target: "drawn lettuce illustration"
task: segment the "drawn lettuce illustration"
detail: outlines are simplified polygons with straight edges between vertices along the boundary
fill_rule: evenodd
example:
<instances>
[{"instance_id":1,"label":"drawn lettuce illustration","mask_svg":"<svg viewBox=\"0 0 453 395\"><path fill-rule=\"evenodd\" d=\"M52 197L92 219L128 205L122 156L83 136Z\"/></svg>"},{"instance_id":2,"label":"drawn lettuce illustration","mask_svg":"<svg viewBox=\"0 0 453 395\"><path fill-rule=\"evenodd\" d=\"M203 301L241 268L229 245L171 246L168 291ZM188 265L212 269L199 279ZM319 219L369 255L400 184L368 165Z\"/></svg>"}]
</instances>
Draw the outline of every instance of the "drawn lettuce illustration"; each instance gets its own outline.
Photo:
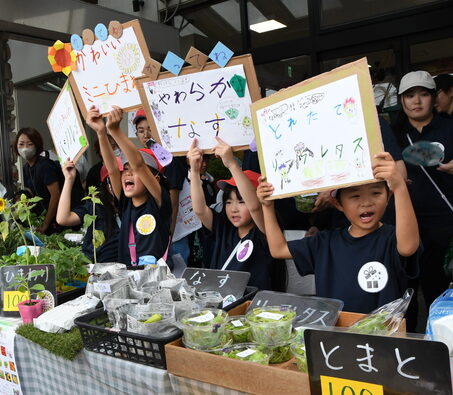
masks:
<instances>
[{"instance_id":1,"label":"drawn lettuce illustration","mask_svg":"<svg viewBox=\"0 0 453 395\"><path fill-rule=\"evenodd\" d=\"M256 308L247 313L246 317L251 327L254 341L260 344L271 346L285 345L291 337L293 320L296 315L295 311L277 306L278 307Z\"/></svg>"}]
</instances>

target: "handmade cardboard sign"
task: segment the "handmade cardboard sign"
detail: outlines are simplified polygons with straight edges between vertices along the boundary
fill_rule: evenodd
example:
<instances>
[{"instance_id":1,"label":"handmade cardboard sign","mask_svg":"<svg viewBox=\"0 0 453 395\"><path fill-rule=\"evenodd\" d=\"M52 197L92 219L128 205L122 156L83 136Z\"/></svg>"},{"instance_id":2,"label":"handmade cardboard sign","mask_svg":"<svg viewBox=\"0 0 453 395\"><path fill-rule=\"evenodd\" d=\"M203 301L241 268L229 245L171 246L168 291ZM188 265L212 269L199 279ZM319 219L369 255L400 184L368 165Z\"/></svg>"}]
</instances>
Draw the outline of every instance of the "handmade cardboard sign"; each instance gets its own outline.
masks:
<instances>
[{"instance_id":1,"label":"handmade cardboard sign","mask_svg":"<svg viewBox=\"0 0 453 395\"><path fill-rule=\"evenodd\" d=\"M230 295L234 295L234 300L241 298L244 294L246 287L250 277L250 273L246 272L236 271L209 269L191 268L186 268L182 276L182 277L186 279L188 284L195 287L197 291L218 291L224 298Z\"/></svg>"},{"instance_id":2,"label":"handmade cardboard sign","mask_svg":"<svg viewBox=\"0 0 453 395\"><path fill-rule=\"evenodd\" d=\"M452 394L449 353L447 346L443 343L417 339L357 334L345 332L307 329L304 333L311 394L316 395L365 394L381 395L388 394L411 394L415 395L436 394Z\"/></svg>"},{"instance_id":3,"label":"handmade cardboard sign","mask_svg":"<svg viewBox=\"0 0 453 395\"><path fill-rule=\"evenodd\" d=\"M61 91L47 119L47 124L49 128L56 152L61 163L69 159L76 163L82 154L87 150L89 145L86 135L75 100L68 82L66 82Z\"/></svg>"},{"instance_id":4,"label":"handmade cardboard sign","mask_svg":"<svg viewBox=\"0 0 453 395\"><path fill-rule=\"evenodd\" d=\"M55 269L54 265L18 265L16 266L6 266L0 267L0 279L1 301L2 307L0 311L0 315L5 316L13 316L18 317L19 315L17 304L29 298L29 295L19 292L15 289L9 286L14 283L15 276L19 274L27 276L31 271L44 269L44 274L35 278L30 280L29 285L31 286L38 283L44 285L46 291L43 291L45 298L53 298L53 300L48 300L53 307L57 302L56 288Z\"/></svg>"},{"instance_id":5,"label":"handmade cardboard sign","mask_svg":"<svg viewBox=\"0 0 453 395\"><path fill-rule=\"evenodd\" d=\"M374 154L383 151L383 146L366 58L359 60L302 82L256 102L251 105L253 122L261 170L275 189L271 199L293 196L318 191L373 182L372 159Z\"/></svg>"},{"instance_id":6,"label":"handmade cardboard sign","mask_svg":"<svg viewBox=\"0 0 453 395\"><path fill-rule=\"evenodd\" d=\"M255 296L248 310L256 307L275 306L285 306L295 310L297 314L294 324L294 327L310 325L333 326L336 324L339 314L343 307L344 303L340 300L327 298L307 296L301 296L293 294L270 291L259 291Z\"/></svg>"},{"instance_id":7,"label":"handmade cardboard sign","mask_svg":"<svg viewBox=\"0 0 453 395\"><path fill-rule=\"evenodd\" d=\"M138 19L123 24L123 31L120 39L109 35L105 41L96 40L89 46L86 41L82 50L76 51L77 69L70 74L69 79L81 111L85 119L88 109L95 104L103 115L109 112L113 104L126 111L142 107L134 79L141 76L145 63L145 59L150 57L148 49Z\"/></svg>"},{"instance_id":8,"label":"handmade cardboard sign","mask_svg":"<svg viewBox=\"0 0 453 395\"><path fill-rule=\"evenodd\" d=\"M168 72L160 73L156 81L148 77L137 79L138 87L145 111L152 131L153 139L175 155L185 155L189 148L194 137L199 141L197 146L210 152L217 143L215 137L219 136L236 150L248 148L248 144L254 139L249 105L260 98L260 92L251 56L247 54L233 58L229 61L226 67L221 68L213 62L208 62L200 72L198 67L192 66L183 67L178 76Z\"/></svg>"}]
</instances>

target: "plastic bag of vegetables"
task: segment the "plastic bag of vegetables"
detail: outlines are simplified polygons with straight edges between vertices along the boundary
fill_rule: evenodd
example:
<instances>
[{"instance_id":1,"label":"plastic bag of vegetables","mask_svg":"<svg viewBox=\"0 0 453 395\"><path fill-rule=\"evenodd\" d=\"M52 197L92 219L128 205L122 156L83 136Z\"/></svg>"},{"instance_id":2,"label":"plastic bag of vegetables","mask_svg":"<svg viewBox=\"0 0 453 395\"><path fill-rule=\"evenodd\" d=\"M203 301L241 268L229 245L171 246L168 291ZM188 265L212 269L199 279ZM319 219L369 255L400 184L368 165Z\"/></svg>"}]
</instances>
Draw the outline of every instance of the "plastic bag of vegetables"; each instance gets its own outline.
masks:
<instances>
[{"instance_id":1,"label":"plastic bag of vegetables","mask_svg":"<svg viewBox=\"0 0 453 395\"><path fill-rule=\"evenodd\" d=\"M414 292L413 289L409 288L405 292L402 298L397 299L382 306L376 309L349 327L348 331L365 334L389 335L397 331L406 312Z\"/></svg>"}]
</instances>

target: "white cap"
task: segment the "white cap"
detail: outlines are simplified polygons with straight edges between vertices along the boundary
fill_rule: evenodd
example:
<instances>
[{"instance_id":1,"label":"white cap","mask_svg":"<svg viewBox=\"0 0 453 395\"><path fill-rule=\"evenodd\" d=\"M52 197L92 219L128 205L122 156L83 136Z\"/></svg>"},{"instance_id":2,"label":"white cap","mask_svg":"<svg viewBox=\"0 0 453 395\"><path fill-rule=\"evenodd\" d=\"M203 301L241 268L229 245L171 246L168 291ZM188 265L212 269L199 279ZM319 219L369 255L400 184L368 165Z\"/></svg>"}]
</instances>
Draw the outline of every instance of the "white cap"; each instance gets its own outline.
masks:
<instances>
[{"instance_id":1,"label":"white cap","mask_svg":"<svg viewBox=\"0 0 453 395\"><path fill-rule=\"evenodd\" d=\"M420 70L416 71L410 72L404 75L400 82L399 91L398 89L398 94L401 94L414 87L423 87L430 90L435 90L436 86L435 82L433 78L429 73L425 71Z\"/></svg>"}]
</instances>

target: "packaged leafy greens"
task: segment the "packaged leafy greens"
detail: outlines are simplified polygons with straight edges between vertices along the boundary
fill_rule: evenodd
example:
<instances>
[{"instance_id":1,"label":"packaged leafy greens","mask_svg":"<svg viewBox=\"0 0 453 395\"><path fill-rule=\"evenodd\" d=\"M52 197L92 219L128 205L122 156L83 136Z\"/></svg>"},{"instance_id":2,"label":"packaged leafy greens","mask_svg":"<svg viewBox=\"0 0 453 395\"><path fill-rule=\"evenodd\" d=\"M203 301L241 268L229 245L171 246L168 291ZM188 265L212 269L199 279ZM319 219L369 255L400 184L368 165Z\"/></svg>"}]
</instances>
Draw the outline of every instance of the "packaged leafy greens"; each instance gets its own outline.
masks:
<instances>
[{"instance_id":1,"label":"packaged leafy greens","mask_svg":"<svg viewBox=\"0 0 453 395\"><path fill-rule=\"evenodd\" d=\"M244 316L232 316L229 320L225 327L226 332L232 339L234 344L250 342L252 339L251 329L249 324Z\"/></svg>"},{"instance_id":2,"label":"packaged leafy greens","mask_svg":"<svg viewBox=\"0 0 453 395\"><path fill-rule=\"evenodd\" d=\"M260 364L267 365L269 362L269 355L264 347L256 344L250 343L240 343L242 344L237 344L230 347L224 348L222 355L229 358L258 363Z\"/></svg>"},{"instance_id":3,"label":"packaged leafy greens","mask_svg":"<svg viewBox=\"0 0 453 395\"><path fill-rule=\"evenodd\" d=\"M305 344L303 343L293 343L291 346L291 351L293 355L295 358L296 364L298 368L301 372L307 372L307 364L305 348Z\"/></svg>"},{"instance_id":4,"label":"packaged leafy greens","mask_svg":"<svg viewBox=\"0 0 453 395\"><path fill-rule=\"evenodd\" d=\"M226 347L233 345L233 341L232 340L227 334L223 334L221 337L220 344L211 348L206 349L202 348L199 348L199 347L187 342L184 336L182 337L182 341L185 347L188 348L212 354L218 355L222 355L223 353L223 349Z\"/></svg>"},{"instance_id":5,"label":"packaged leafy greens","mask_svg":"<svg viewBox=\"0 0 453 395\"><path fill-rule=\"evenodd\" d=\"M407 289L402 298L397 299L382 306L376 309L349 327L348 331L365 334L389 335L397 331L404 317L413 294L413 289Z\"/></svg>"},{"instance_id":6,"label":"packaged leafy greens","mask_svg":"<svg viewBox=\"0 0 453 395\"><path fill-rule=\"evenodd\" d=\"M227 320L227 315L223 310L217 309L204 309L195 313L191 313L181 318L180 322L180 326L184 333L184 336L186 343L197 349L206 350L211 349L219 345L225 332L225 324Z\"/></svg>"},{"instance_id":7,"label":"packaged leafy greens","mask_svg":"<svg viewBox=\"0 0 453 395\"><path fill-rule=\"evenodd\" d=\"M275 346L284 345L290 341L293 321L296 316L295 311L282 306L273 306L275 307L255 308L246 314L246 318L251 327L253 337L254 341L262 345Z\"/></svg>"},{"instance_id":8,"label":"packaged leafy greens","mask_svg":"<svg viewBox=\"0 0 453 395\"><path fill-rule=\"evenodd\" d=\"M292 358L292 354L290 348L290 343L283 345L270 347L269 350L271 354L270 355L269 363L272 364L282 363L287 361Z\"/></svg>"}]
</instances>

